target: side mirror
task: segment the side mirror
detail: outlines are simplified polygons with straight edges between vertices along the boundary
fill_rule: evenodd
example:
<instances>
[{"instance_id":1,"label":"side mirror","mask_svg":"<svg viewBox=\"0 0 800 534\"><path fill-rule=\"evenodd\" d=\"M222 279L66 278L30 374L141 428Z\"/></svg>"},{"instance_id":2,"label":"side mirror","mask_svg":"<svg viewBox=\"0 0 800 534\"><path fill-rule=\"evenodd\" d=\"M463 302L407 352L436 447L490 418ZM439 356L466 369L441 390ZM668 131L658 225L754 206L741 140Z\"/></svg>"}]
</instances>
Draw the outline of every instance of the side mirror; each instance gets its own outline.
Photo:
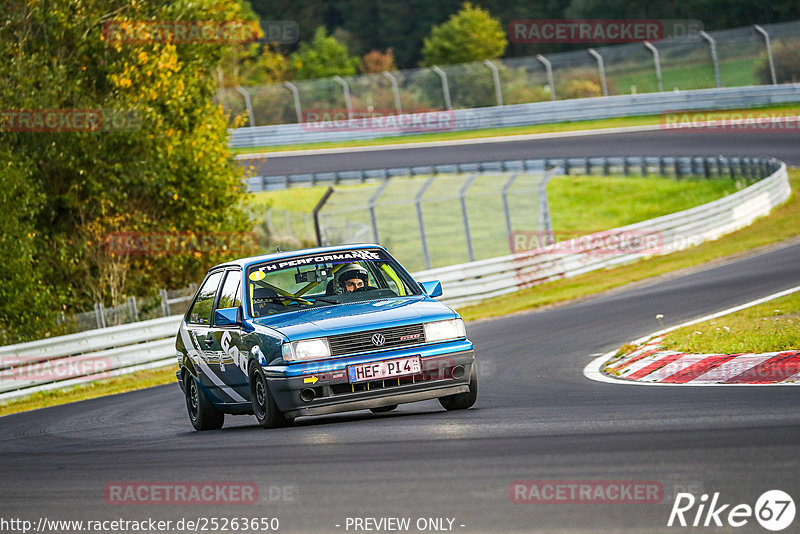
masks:
<instances>
[{"instance_id":1,"label":"side mirror","mask_svg":"<svg viewBox=\"0 0 800 534\"><path fill-rule=\"evenodd\" d=\"M442 287L440 281L437 280L433 281L421 282L421 286L424 292L429 296L433 298L439 297L443 294Z\"/></svg>"},{"instance_id":2,"label":"side mirror","mask_svg":"<svg viewBox=\"0 0 800 534\"><path fill-rule=\"evenodd\" d=\"M215 326L242 326L242 311L241 307L232 308L217 309L215 313Z\"/></svg>"}]
</instances>

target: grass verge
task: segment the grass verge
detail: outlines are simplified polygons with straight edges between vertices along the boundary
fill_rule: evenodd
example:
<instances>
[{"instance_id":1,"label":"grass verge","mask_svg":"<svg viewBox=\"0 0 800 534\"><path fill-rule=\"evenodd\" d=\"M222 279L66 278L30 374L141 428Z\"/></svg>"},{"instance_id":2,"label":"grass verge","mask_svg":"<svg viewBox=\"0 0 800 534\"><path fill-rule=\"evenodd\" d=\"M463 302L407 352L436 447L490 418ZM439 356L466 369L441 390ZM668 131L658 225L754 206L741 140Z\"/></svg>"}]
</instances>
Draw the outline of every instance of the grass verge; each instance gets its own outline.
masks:
<instances>
[{"instance_id":1,"label":"grass verge","mask_svg":"<svg viewBox=\"0 0 800 534\"><path fill-rule=\"evenodd\" d=\"M37 393L24 397L7 401L0 401L0 416L20 412L110 395L176 382L176 365L167 367L141 371L133 373L86 383L61 390L53 390Z\"/></svg>"},{"instance_id":2,"label":"grass verge","mask_svg":"<svg viewBox=\"0 0 800 534\"><path fill-rule=\"evenodd\" d=\"M662 344L666 349L684 352L729 354L753 352L774 352L790 350L800 350L800 293L795 293L718 318L678 329L669 333Z\"/></svg>"},{"instance_id":3,"label":"grass verge","mask_svg":"<svg viewBox=\"0 0 800 534\"><path fill-rule=\"evenodd\" d=\"M232 148L231 153L235 155L268 152L280 152L309 149L356 147L400 144L482 138L487 137L553 133L569 131L656 125L660 124L661 114L629 117L552 123L546 124L452 132L444 132L393 137L384 137L366 140L307 143L293 145ZM746 111L756 111L788 113L795 114L799 111L798 104L783 104L750 108ZM745 110L727 110L733 113ZM694 110L699 113L705 110Z\"/></svg>"}]
</instances>

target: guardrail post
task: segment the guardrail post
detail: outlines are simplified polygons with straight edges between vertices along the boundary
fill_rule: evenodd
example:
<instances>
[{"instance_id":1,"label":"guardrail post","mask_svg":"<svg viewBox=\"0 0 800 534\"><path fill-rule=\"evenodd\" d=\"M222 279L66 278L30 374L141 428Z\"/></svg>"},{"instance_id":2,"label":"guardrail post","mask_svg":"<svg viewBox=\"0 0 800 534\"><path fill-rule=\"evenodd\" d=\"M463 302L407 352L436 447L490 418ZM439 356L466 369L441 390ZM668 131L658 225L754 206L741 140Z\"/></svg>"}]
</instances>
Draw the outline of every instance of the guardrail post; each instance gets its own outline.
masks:
<instances>
[{"instance_id":1,"label":"guardrail post","mask_svg":"<svg viewBox=\"0 0 800 534\"><path fill-rule=\"evenodd\" d=\"M509 189L517 178L518 174L514 173L504 185L501 190L501 194L503 203L505 218L507 233L509 241L513 232L508 199L508 191Z\"/></svg>"},{"instance_id":2,"label":"guardrail post","mask_svg":"<svg viewBox=\"0 0 800 534\"><path fill-rule=\"evenodd\" d=\"M248 114L248 122L250 127L256 126L252 104L250 96L246 89L240 86L237 86L236 89L244 98Z\"/></svg>"},{"instance_id":3,"label":"guardrail post","mask_svg":"<svg viewBox=\"0 0 800 534\"><path fill-rule=\"evenodd\" d=\"M348 82L342 77L337 75L332 78L342 86L346 107L348 115L348 119L352 119L353 111L350 93L349 86Z\"/></svg>"},{"instance_id":4,"label":"guardrail post","mask_svg":"<svg viewBox=\"0 0 800 534\"><path fill-rule=\"evenodd\" d=\"M380 244L380 242L375 206L379 197L384 191L390 182L387 180L382 182L375 193L370 198L368 202L368 207L370 214L370 218L374 236L374 242Z\"/></svg>"},{"instance_id":5,"label":"guardrail post","mask_svg":"<svg viewBox=\"0 0 800 534\"><path fill-rule=\"evenodd\" d=\"M167 317L170 315L170 308L168 298L168 294L166 289L161 289L159 292L161 299L162 316Z\"/></svg>"},{"instance_id":6,"label":"guardrail post","mask_svg":"<svg viewBox=\"0 0 800 534\"><path fill-rule=\"evenodd\" d=\"M679 157L675 157L674 162L674 167L675 175L676 179L680 179L682 176L681 166L680 163L680 159Z\"/></svg>"},{"instance_id":7,"label":"guardrail post","mask_svg":"<svg viewBox=\"0 0 800 534\"><path fill-rule=\"evenodd\" d=\"M488 66L492 73L494 83L496 100L498 106L503 106L502 90L501 89L499 74L498 70L495 64L491 60L487 59L483 62Z\"/></svg>"},{"instance_id":8,"label":"guardrail post","mask_svg":"<svg viewBox=\"0 0 800 534\"><path fill-rule=\"evenodd\" d=\"M601 82L603 96L608 96L608 92L603 58L597 51L592 48L588 48L588 53L596 59Z\"/></svg>"},{"instance_id":9,"label":"guardrail post","mask_svg":"<svg viewBox=\"0 0 800 534\"><path fill-rule=\"evenodd\" d=\"M392 85L392 89L395 105L396 113L399 115L403 114L400 96L398 82L396 78L392 73L388 72L384 72L383 76L389 79Z\"/></svg>"},{"instance_id":10,"label":"guardrail post","mask_svg":"<svg viewBox=\"0 0 800 534\"><path fill-rule=\"evenodd\" d=\"M473 173L466 181L459 191L459 194L462 211L462 215L465 232L465 236L467 245L468 255L470 261L475 261L475 257L469 222L468 212L466 200L466 194L468 189L474 182L478 175L477 173Z\"/></svg>"},{"instance_id":11,"label":"guardrail post","mask_svg":"<svg viewBox=\"0 0 800 534\"><path fill-rule=\"evenodd\" d=\"M421 204L423 196L437 176L433 175L423 185L417 193L415 197L415 203L421 240L421 244L425 269L431 269L431 262L429 253L426 233L425 229L424 220Z\"/></svg>"},{"instance_id":12,"label":"guardrail post","mask_svg":"<svg viewBox=\"0 0 800 534\"><path fill-rule=\"evenodd\" d=\"M445 108L448 110L452 109L451 100L448 82L446 74L440 67L435 65L430 68L441 78L442 90L445 104Z\"/></svg>"},{"instance_id":13,"label":"guardrail post","mask_svg":"<svg viewBox=\"0 0 800 534\"><path fill-rule=\"evenodd\" d=\"M551 94L551 100L556 100L556 90L555 86L554 81L551 62L542 55L537 53L536 59L541 62L544 66L546 71L546 75Z\"/></svg>"},{"instance_id":14,"label":"guardrail post","mask_svg":"<svg viewBox=\"0 0 800 534\"><path fill-rule=\"evenodd\" d=\"M295 110L297 119L297 123L300 124L304 122L302 118L302 109L299 96L299 92L296 86L292 82L285 81L282 85L288 89L292 93Z\"/></svg>"},{"instance_id":15,"label":"guardrail post","mask_svg":"<svg viewBox=\"0 0 800 534\"><path fill-rule=\"evenodd\" d=\"M652 52L653 56L654 65L656 73L658 92L664 92L662 74L658 49L652 44L648 41L644 41L643 44Z\"/></svg>"},{"instance_id":16,"label":"guardrail post","mask_svg":"<svg viewBox=\"0 0 800 534\"><path fill-rule=\"evenodd\" d=\"M646 177L648 169L647 166L647 161L645 156L641 156L640 167L640 172L642 177Z\"/></svg>"},{"instance_id":17,"label":"guardrail post","mask_svg":"<svg viewBox=\"0 0 800 534\"><path fill-rule=\"evenodd\" d=\"M555 243L553 228L550 214L546 188L549 182L555 173L555 166L549 169L545 169L544 179L539 183L539 201L540 205L539 216L539 229L546 235L547 245Z\"/></svg>"},{"instance_id":18,"label":"guardrail post","mask_svg":"<svg viewBox=\"0 0 800 534\"><path fill-rule=\"evenodd\" d=\"M103 303L97 302L94 305L95 316L96 320L97 328L105 328L106 326Z\"/></svg>"},{"instance_id":19,"label":"guardrail post","mask_svg":"<svg viewBox=\"0 0 800 534\"><path fill-rule=\"evenodd\" d=\"M333 187L329 187L313 209L312 214L314 222L315 233L317 241L317 246L323 246L320 223L319 222L319 213L329 198L334 192Z\"/></svg>"},{"instance_id":20,"label":"guardrail post","mask_svg":"<svg viewBox=\"0 0 800 534\"><path fill-rule=\"evenodd\" d=\"M722 87L719 70L717 51L716 46L716 42L710 35L703 31L698 32L702 38L706 40L709 44L712 60L715 78L716 85L717 89Z\"/></svg>"},{"instance_id":21,"label":"guardrail post","mask_svg":"<svg viewBox=\"0 0 800 534\"><path fill-rule=\"evenodd\" d=\"M764 28L759 25L753 25L754 29L762 35L764 39L767 53L768 61L770 72L771 77L772 85L777 85L777 81L773 58L772 50L770 40L769 34Z\"/></svg>"}]
</instances>

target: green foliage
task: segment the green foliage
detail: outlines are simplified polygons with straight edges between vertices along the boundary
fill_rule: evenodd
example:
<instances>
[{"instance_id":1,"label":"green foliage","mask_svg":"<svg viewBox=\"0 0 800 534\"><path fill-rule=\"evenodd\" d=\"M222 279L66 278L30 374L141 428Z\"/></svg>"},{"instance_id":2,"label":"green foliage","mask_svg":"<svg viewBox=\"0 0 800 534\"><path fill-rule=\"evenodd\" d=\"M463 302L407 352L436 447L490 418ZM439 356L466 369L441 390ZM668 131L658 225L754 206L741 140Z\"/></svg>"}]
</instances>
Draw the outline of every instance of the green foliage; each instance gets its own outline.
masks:
<instances>
[{"instance_id":1,"label":"green foliage","mask_svg":"<svg viewBox=\"0 0 800 534\"><path fill-rule=\"evenodd\" d=\"M241 18L240 5L233 0L182 0L166 6L156 0L131 3L121 0L55 0L14 4L0 19L0 97L4 110L97 110L105 120L101 131L5 131L0 138L2 202L0 220L4 238L15 243L3 248L6 266L14 265L0 282L3 301L0 324L7 337L22 339L47 334L58 313L89 310L95 300L114 305L126 296L151 293L159 287L181 287L197 279L208 266L228 256L225 252L207 255L118 256L108 252L103 242L113 232L244 231L248 220L240 205L243 187L241 170L231 160L227 146L227 122L220 108L212 104L215 88L212 73L227 48L218 44L175 44L168 42L108 42L103 33L107 21L168 20L235 20ZM108 123L109 109L129 120L124 127Z\"/></svg>"},{"instance_id":2,"label":"green foliage","mask_svg":"<svg viewBox=\"0 0 800 534\"><path fill-rule=\"evenodd\" d=\"M290 62L295 79L308 79L321 78L339 75L346 76L355 74L359 62L358 58L350 56L345 46L332 37L327 35L324 27L319 27L310 43L305 42L301 43L299 50L290 56Z\"/></svg>"},{"instance_id":3,"label":"green foliage","mask_svg":"<svg viewBox=\"0 0 800 534\"><path fill-rule=\"evenodd\" d=\"M453 64L498 58L503 54L508 43L504 30L499 21L491 17L489 12L478 7L474 7L469 3L465 3L459 12L451 16L447 22L439 26L434 27L429 38L425 39L422 53L424 58L422 62L424 66Z\"/></svg>"},{"instance_id":4,"label":"green foliage","mask_svg":"<svg viewBox=\"0 0 800 534\"><path fill-rule=\"evenodd\" d=\"M772 44L773 60L776 76L777 83L797 83L800 79L800 47L797 43L776 41ZM760 84L772 84L769 60L765 51L760 58L756 68L756 75Z\"/></svg>"}]
</instances>

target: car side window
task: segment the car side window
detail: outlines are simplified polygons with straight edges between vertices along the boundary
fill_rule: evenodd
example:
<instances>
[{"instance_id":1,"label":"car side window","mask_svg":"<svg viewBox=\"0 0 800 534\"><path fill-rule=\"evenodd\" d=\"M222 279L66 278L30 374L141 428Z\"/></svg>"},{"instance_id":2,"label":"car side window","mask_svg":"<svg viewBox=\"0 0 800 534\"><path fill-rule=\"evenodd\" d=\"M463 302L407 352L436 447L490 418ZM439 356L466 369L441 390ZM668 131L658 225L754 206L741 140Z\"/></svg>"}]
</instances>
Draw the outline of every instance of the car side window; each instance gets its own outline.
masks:
<instances>
[{"instance_id":1,"label":"car side window","mask_svg":"<svg viewBox=\"0 0 800 534\"><path fill-rule=\"evenodd\" d=\"M228 271L223 284L217 309L230 308L238 307L241 303L239 292L241 281L241 273L238 271Z\"/></svg>"},{"instance_id":2,"label":"car side window","mask_svg":"<svg viewBox=\"0 0 800 534\"><path fill-rule=\"evenodd\" d=\"M219 284L224 273L218 272L211 275L206 281L201 288L189 314L188 323L202 325L210 325L211 321L213 304Z\"/></svg>"}]
</instances>

